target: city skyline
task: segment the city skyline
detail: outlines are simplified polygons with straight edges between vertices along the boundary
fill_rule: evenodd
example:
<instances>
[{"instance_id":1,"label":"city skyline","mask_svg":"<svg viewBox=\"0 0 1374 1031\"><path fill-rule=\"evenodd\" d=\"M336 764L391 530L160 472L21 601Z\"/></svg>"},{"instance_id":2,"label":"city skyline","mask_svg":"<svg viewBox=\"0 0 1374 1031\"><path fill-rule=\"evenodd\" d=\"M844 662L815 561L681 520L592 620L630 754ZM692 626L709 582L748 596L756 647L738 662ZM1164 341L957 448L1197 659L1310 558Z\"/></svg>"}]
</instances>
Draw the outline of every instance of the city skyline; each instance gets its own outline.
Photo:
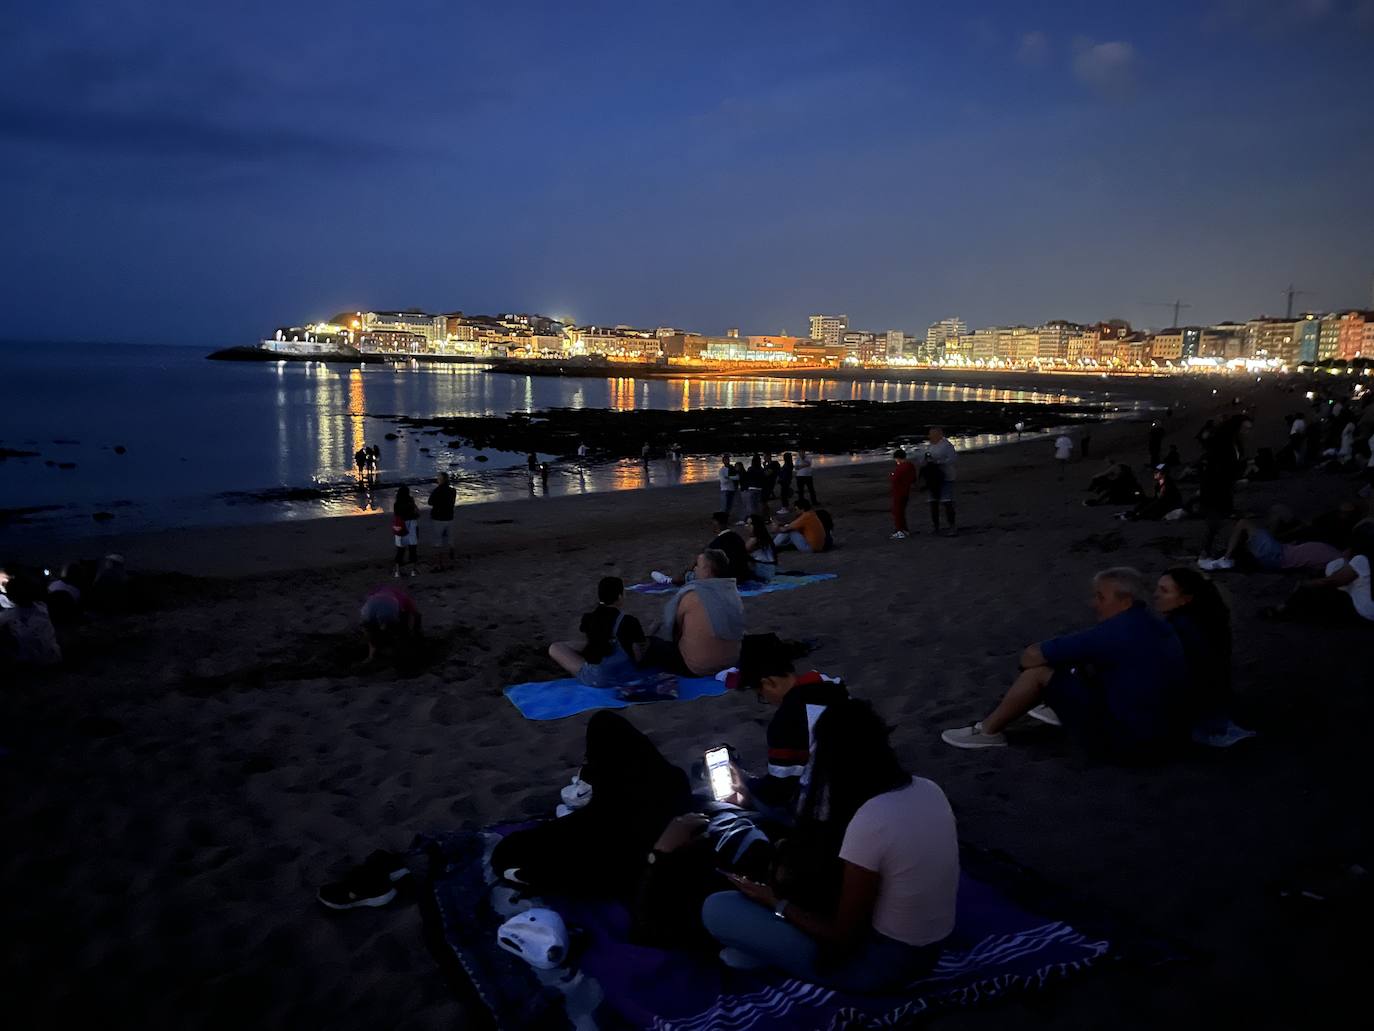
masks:
<instances>
[{"instance_id":1,"label":"city skyline","mask_svg":"<svg viewBox=\"0 0 1374 1031\"><path fill-rule=\"evenodd\" d=\"M728 15L612 4L574 11L534 4L381 16L364 4L242 5L230 11L63 1L25 12L1 45L0 206L11 240L0 267L11 300L4 337L230 344L253 341L265 327L376 302L442 311L451 296L482 298L492 311L536 310L598 324L657 324L804 334L811 312L848 312L864 327L917 329L957 312L972 325L1039 324L1068 313L1164 326L1163 306L1182 298L1193 324L1285 311L1284 289L1296 285L1301 310L1368 309L1374 268L1374 80L1367 73L1374 23L1370 0L1175 3L1122 12L1074 2L1031 11L1012 3L975 3L957 12L911 4L730 6Z\"/></svg>"}]
</instances>

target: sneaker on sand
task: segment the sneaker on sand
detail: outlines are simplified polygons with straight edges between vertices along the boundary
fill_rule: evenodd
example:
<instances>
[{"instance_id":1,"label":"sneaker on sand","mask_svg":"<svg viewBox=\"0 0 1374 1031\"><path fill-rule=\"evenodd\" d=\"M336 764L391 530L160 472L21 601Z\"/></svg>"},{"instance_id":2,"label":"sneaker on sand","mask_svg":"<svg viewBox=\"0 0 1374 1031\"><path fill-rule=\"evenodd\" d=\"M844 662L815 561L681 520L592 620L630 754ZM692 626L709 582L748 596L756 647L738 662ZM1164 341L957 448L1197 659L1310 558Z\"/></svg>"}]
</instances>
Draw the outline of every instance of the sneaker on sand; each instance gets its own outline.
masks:
<instances>
[{"instance_id":1,"label":"sneaker on sand","mask_svg":"<svg viewBox=\"0 0 1374 1031\"><path fill-rule=\"evenodd\" d=\"M1225 729L1208 733L1201 730L1195 730L1192 736L1194 743L1207 747L1218 748L1228 748L1240 742L1257 736L1255 731L1243 728L1233 722L1228 722Z\"/></svg>"},{"instance_id":2,"label":"sneaker on sand","mask_svg":"<svg viewBox=\"0 0 1374 1031\"><path fill-rule=\"evenodd\" d=\"M895 540L901 540L909 538L909 532L898 530L890 535L890 539Z\"/></svg>"},{"instance_id":3,"label":"sneaker on sand","mask_svg":"<svg viewBox=\"0 0 1374 1031\"><path fill-rule=\"evenodd\" d=\"M1036 720L1051 726L1062 727L1062 722L1053 709L1046 705L1039 705L1028 711L1027 715Z\"/></svg>"},{"instance_id":4,"label":"sneaker on sand","mask_svg":"<svg viewBox=\"0 0 1374 1031\"><path fill-rule=\"evenodd\" d=\"M316 894L321 904L333 910L346 910L362 907L380 907L389 903L396 897L397 892L387 875L364 871L361 867L339 882L322 886Z\"/></svg>"},{"instance_id":5,"label":"sneaker on sand","mask_svg":"<svg viewBox=\"0 0 1374 1031\"><path fill-rule=\"evenodd\" d=\"M765 966L763 962L750 954L732 947L727 947L719 951L719 958L722 964L731 969L743 971L759 970Z\"/></svg>"},{"instance_id":6,"label":"sneaker on sand","mask_svg":"<svg viewBox=\"0 0 1374 1031\"><path fill-rule=\"evenodd\" d=\"M399 567L393 570L393 578L399 579L401 576L401 572Z\"/></svg>"},{"instance_id":7,"label":"sneaker on sand","mask_svg":"<svg viewBox=\"0 0 1374 1031\"><path fill-rule=\"evenodd\" d=\"M657 570L653 570L650 575L653 582L660 584L668 584L672 582L672 578L666 574Z\"/></svg>"},{"instance_id":8,"label":"sneaker on sand","mask_svg":"<svg viewBox=\"0 0 1374 1031\"><path fill-rule=\"evenodd\" d=\"M1004 734L985 734L982 729L982 723L978 722L968 727L957 728L944 731L941 736L945 743L954 747L964 749L975 749L997 747L1005 747L1007 743Z\"/></svg>"}]
</instances>

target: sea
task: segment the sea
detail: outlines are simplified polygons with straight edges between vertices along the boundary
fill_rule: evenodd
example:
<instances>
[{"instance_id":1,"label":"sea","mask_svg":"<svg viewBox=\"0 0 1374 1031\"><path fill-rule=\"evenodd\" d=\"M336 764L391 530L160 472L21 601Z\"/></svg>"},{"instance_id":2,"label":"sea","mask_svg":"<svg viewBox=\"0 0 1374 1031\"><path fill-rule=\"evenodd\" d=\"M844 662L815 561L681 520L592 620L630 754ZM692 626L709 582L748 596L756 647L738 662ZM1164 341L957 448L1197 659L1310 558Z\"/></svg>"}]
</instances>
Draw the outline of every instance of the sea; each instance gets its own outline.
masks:
<instances>
[{"instance_id":1,"label":"sea","mask_svg":"<svg viewBox=\"0 0 1374 1031\"><path fill-rule=\"evenodd\" d=\"M547 484L527 476L524 454L448 447L442 437L409 433L388 442L395 423L380 416L502 415L557 407L678 410L783 405L818 399L919 400L1056 403L1090 400L1085 395L911 381L747 376L731 379L613 377L569 378L497 373L473 364L347 365L297 362L257 363L208 361L205 348L124 344L28 344L0 343L0 449L36 454L0 459L0 536L34 525L65 524L90 534L354 515L389 508L391 492L357 477L352 456L365 443L381 447L379 485L421 481L447 470L457 490L460 504L652 487L714 479L719 457L689 454L683 462L607 460L582 469L562 456L540 455L551 466ZM818 475L835 466L874 460L873 454L816 456ZM962 449L995 446L1005 438L989 435L955 441Z\"/></svg>"}]
</instances>

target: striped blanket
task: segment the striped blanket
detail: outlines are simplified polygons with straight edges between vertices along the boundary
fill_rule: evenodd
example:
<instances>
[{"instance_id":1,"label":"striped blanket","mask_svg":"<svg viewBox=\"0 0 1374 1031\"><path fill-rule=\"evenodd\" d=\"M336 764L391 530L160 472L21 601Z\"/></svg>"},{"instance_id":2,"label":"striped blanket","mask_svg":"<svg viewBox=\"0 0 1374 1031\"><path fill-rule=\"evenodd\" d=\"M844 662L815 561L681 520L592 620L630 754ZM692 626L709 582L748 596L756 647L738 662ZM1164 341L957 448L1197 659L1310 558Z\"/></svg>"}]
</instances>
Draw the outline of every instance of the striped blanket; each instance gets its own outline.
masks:
<instances>
[{"instance_id":1,"label":"striped blanket","mask_svg":"<svg viewBox=\"0 0 1374 1031\"><path fill-rule=\"evenodd\" d=\"M619 902L553 897L513 900L509 890L494 885L482 859L496 839L494 835L460 834L441 839L443 854L453 857L425 900L426 924L433 950L442 963L471 982L499 1027L653 1028L657 1031L790 1031L797 1028L887 1028L905 1026L932 1012L979 1005L1009 993L1036 991L1125 956L1153 961L1178 957L1163 947L1130 939L1120 926L1068 911L1031 874L992 854L963 847L957 927L935 969L894 996L853 996L781 976L723 969L713 954L663 950L631 943L628 911ZM576 930L575 971L536 972L495 946L495 928L511 913L530 904L551 906Z\"/></svg>"}]
</instances>

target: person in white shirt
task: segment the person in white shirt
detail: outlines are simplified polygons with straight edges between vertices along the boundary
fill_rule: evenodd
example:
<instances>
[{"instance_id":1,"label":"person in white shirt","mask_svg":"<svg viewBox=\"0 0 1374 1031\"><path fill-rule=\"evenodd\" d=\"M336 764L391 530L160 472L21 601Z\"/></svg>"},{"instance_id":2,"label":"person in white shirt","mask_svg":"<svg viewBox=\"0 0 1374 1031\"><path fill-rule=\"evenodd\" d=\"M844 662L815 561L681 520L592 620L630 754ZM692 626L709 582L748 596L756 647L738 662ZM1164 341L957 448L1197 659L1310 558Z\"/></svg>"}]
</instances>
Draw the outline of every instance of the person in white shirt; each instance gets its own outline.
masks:
<instances>
[{"instance_id":1,"label":"person in white shirt","mask_svg":"<svg viewBox=\"0 0 1374 1031\"><path fill-rule=\"evenodd\" d=\"M1058 467L1058 480L1063 481L1067 465L1071 459L1073 451L1073 441L1066 433L1062 433L1054 440L1054 458Z\"/></svg>"},{"instance_id":2,"label":"person in white shirt","mask_svg":"<svg viewBox=\"0 0 1374 1031\"><path fill-rule=\"evenodd\" d=\"M720 495L720 510L724 512L727 517L731 518L738 489L730 454L721 455L721 465L718 471L718 480Z\"/></svg>"},{"instance_id":3,"label":"person in white shirt","mask_svg":"<svg viewBox=\"0 0 1374 1031\"><path fill-rule=\"evenodd\" d=\"M818 504L814 482L812 462L805 450L799 450L794 464L796 485L796 498L800 500L807 497L809 491L809 499L813 506Z\"/></svg>"},{"instance_id":4,"label":"person in white shirt","mask_svg":"<svg viewBox=\"0 0 1374 1031\"><path fill-rule=\"evenodd\" d=\"M786 898L807 885L771 885L731 876L738 890L713 894L703 903L702 918L707 931L722 943L721 961L737 969L772 967L801 980L847 992L878 993L896 990L930 970L940 955L940 945L954 930L959 876L959 855L955 819L943 791L931 781L910 776L897 758L888 740L889 728L868 703L851 699L828 704L815 723L811 774L802 808L802 821L843 835L839 851L843 877L834 915L822 915Z\"/></svg>"},{"instance_id":5,"label":"person in white shirt","mask_svg":"<svg viewBox=\"0 0 1374 1031\"><path fill-rule=\"evenodd\" d=\"M1374 622L1374 595L1371 590L1371 559L1374 555L1374 519L1364 519L1353 528L1349 547L1342 557L1333 560L1325 567L1324 576L1302 583L1280 607L1265 610L1264 614L1272 618L1329 624L1334 623Z\"/></svg>"},{"instance_id":6,"label":"person in white shirt","mask_svg":"<svg viewBox=\"0 0 1374 1031\"><path fill-rule=\"evenodd\" d=\"M928 441L921 463L921 469L930 492L930 514L935 533L940 534L940 507L942 503L948 525L947 536L953 536L957 533L954 498L955 464L957 453L953 445L945 436L942 427L931 427L928 432Z\"/></svg>"}]
</instances>

